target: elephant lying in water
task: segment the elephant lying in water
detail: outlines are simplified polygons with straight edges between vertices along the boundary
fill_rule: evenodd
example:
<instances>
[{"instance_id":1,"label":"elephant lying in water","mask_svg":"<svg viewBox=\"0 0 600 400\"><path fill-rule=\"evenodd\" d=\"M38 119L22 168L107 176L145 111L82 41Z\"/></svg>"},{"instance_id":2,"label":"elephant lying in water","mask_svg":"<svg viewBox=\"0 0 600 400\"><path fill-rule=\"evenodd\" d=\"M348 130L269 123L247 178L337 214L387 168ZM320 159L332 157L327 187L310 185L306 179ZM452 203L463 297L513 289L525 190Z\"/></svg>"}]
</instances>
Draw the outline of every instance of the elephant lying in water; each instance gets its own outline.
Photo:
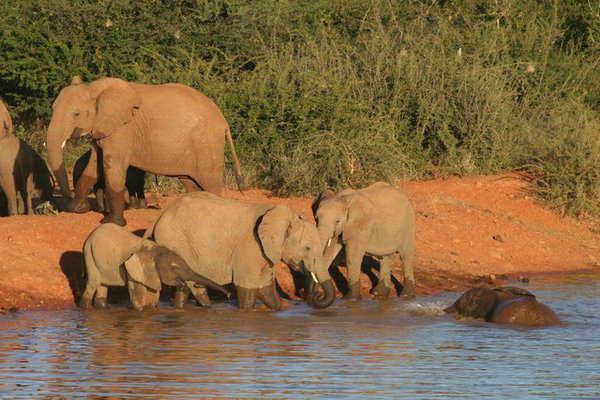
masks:
<instances>
[{"instance_id":1,"label":"elephant lying in water","mask_svg":"<svg viewBox=\"0 0 600 400\"><path fill-rule=\"evenodd\" d=\"M95 228L90 234L84 243L83 250L87 276L87 284L80 303L81 308L90 308L93 299L95 307L106 307L108 286L123 286L127 284L133 308L140 310L146 307L157 307L162 284L173 286L183 286L185 281L192 281L199 285L212 287L224 293L229 297L230 293L226 289L210 280L194 272L182 258L174 252L147 239L141 238L115 224L109 223Z\"/></svg>"},{"instance_id":2,"label":"elephant lying in water","mask_svg":"<svg viewBox=\"0 0 600 400\"><path fill-rule=\"evenodd\" d=\"M527 326L539 326L560 324L560 320L554 311L546 305L539 303L533 294L523 289L514 287L506 287L493 289L480 287L468 290L451 306L445 309L445 313L455 313L459 315L480 319L490 322Z\"/></svg>"},{"instance_id":3,"label":"elephant lying in water","mask_svg":"<svg viewBox=\"0 0 600 400\"><path fill-rule=\"evenodd\" d=\"M157 244L166 246L181 255L193 270L221 284L235 283L240 309L252 309L257 298L273 311L282 308L282 301L276 290L274 273L276 264L282 261L292 268L310 275L316 283L322 286L325 295L319 296L316 289L312 294L312 304L318 307L328 307L335 299L335 289L322 256L322 251L316 227L284 205L250 204L227 199L205 192L197 192L184 195L170 205L147 231L144 237L153 237ZM198 302L203 303L194 289L179 287L175 299L176 306L182 307L192 289Z\"/></svg>"}]
</instances>

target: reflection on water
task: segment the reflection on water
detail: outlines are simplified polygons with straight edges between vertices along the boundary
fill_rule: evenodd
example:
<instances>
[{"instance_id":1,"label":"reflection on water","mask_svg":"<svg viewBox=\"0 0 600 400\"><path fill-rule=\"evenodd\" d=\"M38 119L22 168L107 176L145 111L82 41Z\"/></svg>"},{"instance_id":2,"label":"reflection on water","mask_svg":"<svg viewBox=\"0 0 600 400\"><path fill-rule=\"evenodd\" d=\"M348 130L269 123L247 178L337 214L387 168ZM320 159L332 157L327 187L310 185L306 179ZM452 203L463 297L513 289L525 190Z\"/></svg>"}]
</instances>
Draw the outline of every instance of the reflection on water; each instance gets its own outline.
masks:
<instances>
[{"instance_id":1,"label":"reflection on water","mask_svg":"<svg viewBox=\"0 0 600 400\"><path fill-rule=\"evenodd\" d=\"M207 309L174 310L170 306L140 313L116 307L105 311L31 311L0 317L0 397L67 398L96 396L182 398L224 397L237 398L526 398L596 398L600 397L600 322L594 317L600 307L600 275L571 275L536 278L526 287L558 312L564 322L561 326L540 329L512 328L478 322L458 322L438 312L458 297L458 293L423 299L411 304L396 300L381 301L367 300L357 304L339 300L328 310L315 310L300 303L284 313L242 312L226 302Z\"/></svg>"}]
</instances>

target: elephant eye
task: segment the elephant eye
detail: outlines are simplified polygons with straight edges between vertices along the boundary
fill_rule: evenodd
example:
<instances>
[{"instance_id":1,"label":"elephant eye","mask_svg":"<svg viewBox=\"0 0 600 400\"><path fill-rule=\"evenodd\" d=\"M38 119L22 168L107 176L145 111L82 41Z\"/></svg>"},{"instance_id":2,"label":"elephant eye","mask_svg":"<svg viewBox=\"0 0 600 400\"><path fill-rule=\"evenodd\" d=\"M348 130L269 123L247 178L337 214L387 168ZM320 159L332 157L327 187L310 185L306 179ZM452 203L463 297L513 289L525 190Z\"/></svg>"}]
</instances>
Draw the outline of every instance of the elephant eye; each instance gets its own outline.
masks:
<instances>
[{"instance_id":1,"label":"elephant eye","mask_svg":"<svg viewBox=\"0 0 600 400\"><path fill-rule=\"evenodd\" d=\"M78 117L80 114L81 113L77 111L73 113L74 118L75 117Z\"/></svg>"},{"instance_id":2,"label":"elephant eye","mask_svg":"<svg viewBox=\"0 0 600 400\"><path fill-rule=\"evenodd\" d=\"M305 246L305 250L308 251L312 250L311 249L311 247L309 246Z\"/></svg>"}]
</instances>

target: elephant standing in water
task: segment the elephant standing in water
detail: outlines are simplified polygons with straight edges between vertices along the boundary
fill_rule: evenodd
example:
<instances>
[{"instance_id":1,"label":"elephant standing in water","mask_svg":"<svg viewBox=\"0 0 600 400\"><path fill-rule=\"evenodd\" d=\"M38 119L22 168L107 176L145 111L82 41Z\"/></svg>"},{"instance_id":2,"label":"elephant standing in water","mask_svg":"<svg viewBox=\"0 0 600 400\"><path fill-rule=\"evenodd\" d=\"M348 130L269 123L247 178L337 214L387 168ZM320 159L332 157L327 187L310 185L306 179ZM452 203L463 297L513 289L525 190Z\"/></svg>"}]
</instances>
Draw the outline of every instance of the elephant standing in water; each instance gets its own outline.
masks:
<instances>
[{"instance_id":1,"label":"elephant standing in water","mask_svg":"<svg viewBox=\"0 0 600 400\"><path fill-rule=\"evenodd\" d=\"M413 298L415 294L413 264L415 240L415 214L412 206L405 194L387 183L380 182L359 190L345 190L337 194L330 191L322 192L314 201L312 207L324 253L326 264L330 265L341 250L345 250L346 265L348 269L349 292L343 298L354 300L361 300L359 278L364 254L377 257L380 262L379 282L373 290L373 294L379 297L388 297L391 289L391 274L392 254L399 253L403 261L404 279L401 295L406 298Z\"/></svg>"},{"instance_id":2,"label":"elephant standing in water","mask_svg":"<svg viewBox=\"0 0 600 400\"><path fill-rule=\"evenodd\" d=\"M176 253L147 239L141 238L117 225L109 223L101 225L93 230L85 241L83 247L84 260L87 273L87 282L80 304L81 308L89 308L93 302L96 307L106 307L108 286L128 286L131 301L134 309L140 310L146 307L157 307L162 284L173 286L181 286L186 281L191 281L198 285L211 287L221 291L229 297L229 292L221 286L191 270L187 263Z\"/></svg>"},{"instance_id":3,"label":"elephant standing in water","mask_svg":"<svg viewBox=\"0 0 600 400\"><path fill-rule=\"evenodd\" d=\"M241 183L241 173L227 121L213 101L192 88L178 84L148 85L127 82L117 78L105 78L86 84L78 77L73 77L71 85L64 88L53 103L52 117L47 134L48 156L50 165L64 194L73 198L69 204L69 210L77 212L87 212L90 208L87 198L91 188L98 179L97 168L99 148L103 154L103 167L109 201L110 212L101 222L112 222L123 226L127 223L123 217L125 181L127 168L131 165L147 172L179 178L187 191L203 190L220 195L223 187L224 153L225 139L229 142L235 165L239 187ZM90 160L76 186L74 196L69 187L66 171L62 158L62 148L67 139L78 137L89 133L94 140Z\"/></svg>"},{"instance_id":4,"label":"elephant standing in water","mask_svg":"<svg viewBox=\"0 0 600 400\"><path fill-rule=\"evenodd\" d=\"M327 268L322 261L322 251L316 227L303 219L285 205L250 204L221 198L212 194L200 192L182 196L166 209L146 232L145 237L153 237L156 242L175 251L197 272L221 284L235 283L240 309L252 309L257 298L273 311L282 308L282 301L276 290L274 273L276 264L281 260L293 269L309 274L324 290L322 297L316 289L312 294L312 303L318 307L328 307L335 299L335 289ZM178 287L175 299L176 305L183 306L191 290L200 303L207 301L195 289Z\"/></svg>"},{"instance_id":5,"label":"elephant standing in water","mask_svg":"<svg viewBox=\"0 0 600 400\"><path fill-rule=\"evenodd\" d=\"M6 197L8 215L27 214L34 214L32 199L35 189L40 189L42 201L48 201L52 199L54 187L50 172L41 156L27 143L13 134L13 125L8 111L3 102L0 101L0 187Z\"/></svg>"},{"instance_id":6,"label":"elephant standing in water","mask_svg":"<svg viewBox=\"0 0 600 400\"><path fill-rule=\"evenodd\" d=\"M509 287L497 288L493 289L480 287L471 289L463 294L453 305L445 309L445 313L455 313L459 315L480 319L490 322L528 326L539 326L560 324L560 320L554 311L546 305L539 303L533 294L521 288Z\"/></svg>"}]
</instances>

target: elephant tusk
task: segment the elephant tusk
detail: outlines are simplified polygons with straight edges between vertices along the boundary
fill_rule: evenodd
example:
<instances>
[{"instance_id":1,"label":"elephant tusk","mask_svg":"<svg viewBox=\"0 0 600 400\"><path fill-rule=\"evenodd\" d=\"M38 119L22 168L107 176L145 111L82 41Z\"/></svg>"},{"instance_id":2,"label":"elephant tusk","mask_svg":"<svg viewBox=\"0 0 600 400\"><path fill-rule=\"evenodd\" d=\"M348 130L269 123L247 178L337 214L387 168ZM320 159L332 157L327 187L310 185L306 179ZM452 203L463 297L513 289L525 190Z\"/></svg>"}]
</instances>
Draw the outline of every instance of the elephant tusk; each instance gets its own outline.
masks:
<instances>
[{"instance_id":1,"label":"elephant tusk","mask_svg":"<svg viewBox=\"0 0 600 400\"><path fill-rule=\"evenodd\" d=\"M61 149L64 149L65 146L67 141L65 140L64 140L61 145Z\"/></svg>"},{"instance_id":2,"label":"elephant tusk","mask_svg":"<svg viewBox=\"0 0 600 400\"><path fill-rule=\"evenodd\" d=\"M329 247L331 243L331 240L333 239L329 238L327 243L327 247Z\"/></svg>"},{"instance_id":3,"label":"elephant tusk","mask_svg":"<svg viewBox=\"0 0 600 400\"><path fill-rule=\"evenodd\" d=\"M314 272L310 272L310 274L315 283L318 283L318 281L317 277Z\"/></svg>"}]
</instances>

